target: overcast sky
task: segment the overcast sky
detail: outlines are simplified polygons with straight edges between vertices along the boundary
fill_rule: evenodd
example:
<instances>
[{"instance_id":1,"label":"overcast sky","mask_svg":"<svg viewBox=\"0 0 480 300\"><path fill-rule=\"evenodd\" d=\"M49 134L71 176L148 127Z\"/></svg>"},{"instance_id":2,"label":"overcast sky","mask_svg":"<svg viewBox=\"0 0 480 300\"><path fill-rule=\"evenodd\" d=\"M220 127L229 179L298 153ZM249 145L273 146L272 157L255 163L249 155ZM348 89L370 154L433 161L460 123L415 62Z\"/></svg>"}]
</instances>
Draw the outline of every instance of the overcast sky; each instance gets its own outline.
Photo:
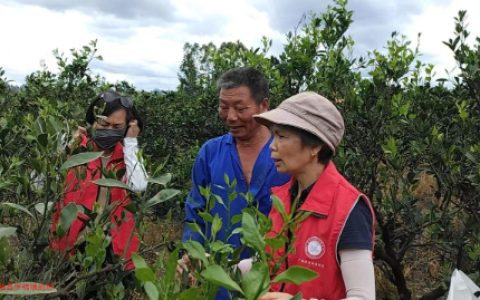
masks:
<instances>
[{"instance_id":1,"label":"overcast sky","mask_svg":"<svg viewBox=\"0 0 480 300\"><path fill-rule=\"evenodd\" d=\"M92 71L107 78L108 81L126 80L138 88L148 90L158 89L162 90L175 89L177 82L177 74L183 53L183 47L186 42L213 43L219 45L223 42L239 40L248 47L260 46L261 37L266 36L273 39L272 54L278 54L285 40L285 34L296 27L304 12L322 12L331 1L323 0L248 0L229 1L225 0L95 0L0 0L0 66L5 70L7 79L17 84L23 83L25 76L41 68L42 61L51 69L55 71L55 61L51 51L56 48L68 55L70 48L79 48L94 39L98 40L97 48L104 59L92 64ZM454 18L460 9L467 10L469 27L473 37L480 36L480 0L349 0L349 8L354 11L353 22L348 33L355 39L355 55L365 55L370 50L383 48L393 31L400 32L416 43L417 33L421 32L420 49L423 55L422 60L436 65L438 74L443 74L444 69L451 69L455 66L450 51L441 43L453 36Z\"/></svg>"}]
</instances>

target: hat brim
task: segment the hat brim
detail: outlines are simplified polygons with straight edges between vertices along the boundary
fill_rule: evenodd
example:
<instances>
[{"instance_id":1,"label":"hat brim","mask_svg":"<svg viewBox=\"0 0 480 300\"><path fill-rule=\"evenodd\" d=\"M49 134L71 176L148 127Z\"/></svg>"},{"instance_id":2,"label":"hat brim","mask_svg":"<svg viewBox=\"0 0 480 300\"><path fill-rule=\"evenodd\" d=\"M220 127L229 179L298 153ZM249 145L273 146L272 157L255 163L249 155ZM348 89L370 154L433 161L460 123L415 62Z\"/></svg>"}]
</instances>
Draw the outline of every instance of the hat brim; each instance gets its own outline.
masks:
<instances>
[{"instance_id":1,"label":"hat brim","mask_svg":"<svg viewBox=\"0 0 480 300\"><path fill-rule=\"evenodd\" d=\"M269 128L273 125L284 125L294 127L308 132L319 138L335 153L335 148L329 141L326 135L318 130L314 125L300 117L281 108L277 107L275 109L253 116L256 122Z\"/></svg>"}]
</instances>

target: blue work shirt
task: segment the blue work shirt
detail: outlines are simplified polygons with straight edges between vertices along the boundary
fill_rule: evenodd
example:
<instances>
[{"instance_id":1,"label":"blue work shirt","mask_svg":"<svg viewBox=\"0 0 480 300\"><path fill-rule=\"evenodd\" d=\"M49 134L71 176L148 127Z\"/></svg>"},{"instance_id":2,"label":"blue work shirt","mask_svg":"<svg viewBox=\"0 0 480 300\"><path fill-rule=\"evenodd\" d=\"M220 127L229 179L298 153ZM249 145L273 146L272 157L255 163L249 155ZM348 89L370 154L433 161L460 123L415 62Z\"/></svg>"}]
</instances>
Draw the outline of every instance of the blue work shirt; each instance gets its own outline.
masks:
<instances>
[{"instance_id":1,"label":"blue work shirt","mask_svg":"<svg viewBox=\"0 0 480 300\"><path fill-rule=\"evenodd\" d=\"M185 204L185 222L198 224L208 239L210 239L211 231L211 223L205 223L198 213L205 210L206 201L200 192L199 186L204 187L210 186L212 194L220 196L228 208L228 197L231 192L225 180L225 174L231 182L236 178L237 182L235 189L237 196L230 204L230 212L218 202L209 213L214 217L217 213L222 220L222 227L216 236L216 240L227 241L236 248L241 247L240 234L230 235L234 229L241 226L241 222L232 225L229 219L235 215L239 215L248 204L242 193L252 192L254 203L262 213L268 215L271 208L271 187L281 185L287 182L290 177L286 174L278 173L271 157L271 152L269 146L273 138L271 138L262 149L254 165L250 185L248 185L243 173L235 141L232 135L230 133L208 140L201 148L194 164L192 172L192 187ZM185 224L183 234L182 241L194 240L204 244L203 238ZM240 257L245 258L251 255L245 250Z\"/></svg>"}]
</instances>

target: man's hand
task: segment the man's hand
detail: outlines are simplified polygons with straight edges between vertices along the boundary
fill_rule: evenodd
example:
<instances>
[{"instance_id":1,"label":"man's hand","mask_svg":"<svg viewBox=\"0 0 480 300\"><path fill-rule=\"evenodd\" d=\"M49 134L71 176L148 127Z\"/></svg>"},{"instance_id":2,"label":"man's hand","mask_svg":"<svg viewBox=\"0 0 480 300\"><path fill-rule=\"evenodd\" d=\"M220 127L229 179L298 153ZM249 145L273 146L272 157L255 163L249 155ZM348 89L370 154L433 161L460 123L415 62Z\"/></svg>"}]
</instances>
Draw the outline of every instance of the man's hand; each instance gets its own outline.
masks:
<instances>
[{"instance_id":1,"label":"man's hand","mask_svg":"<svg viewBox=\"0 0 480 300\"><path fill-rule=\"evenodd\" d=\"M184 254L181 259L177 260L176 275L177 280L182 281L183 273L184 272L188 272L188 277L189 285L192 286L196 283L195 277L191 274L192 266L189 256L188 258L188 254Z\"/></svg>"},{"instance_id":2,"label":"man's hand","mask_svg":"<svg viewBox=\"0 0 480 300\"><path fill-rule=\"evenodd\" d=\"M138 125L138 121L137 120L133 120L129 122L128 129L126 135L126 137L134 138L138 137L139 133L140 133L140 129Z\"/></svg>"},{"instance_id":3,"label":"man's hand","mask_svg":"<svg viewBox=\"0 0 480 300\"><path fill-rule=\"evenodd\" d=\"M293 298L293 296L287 293L277 292L269 292L267 293L258 299L259 300L288 300L292 298Z\"/></svg>"}]
</instances>

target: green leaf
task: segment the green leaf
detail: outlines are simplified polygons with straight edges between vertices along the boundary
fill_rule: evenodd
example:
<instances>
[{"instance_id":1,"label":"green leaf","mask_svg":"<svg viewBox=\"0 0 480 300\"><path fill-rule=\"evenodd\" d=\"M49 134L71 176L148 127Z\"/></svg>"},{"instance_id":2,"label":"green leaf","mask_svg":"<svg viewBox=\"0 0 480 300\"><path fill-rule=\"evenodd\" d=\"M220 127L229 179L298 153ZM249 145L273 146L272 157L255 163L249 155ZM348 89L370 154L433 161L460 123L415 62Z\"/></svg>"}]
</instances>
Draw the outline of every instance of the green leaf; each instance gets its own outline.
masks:
<instances>
[{"instance_id":1,"label":"green leaf","mask_svg":"<svg viewBox=\"0 0 480 300\"><path fill-rule=\"evenodd\" d=\"M220 204L226 208L226 206L222 198L218 195L213 195L216 202Z\"/></svg>"},{"instance_id":2,"label":"green leaf","mask_svg":"<svg viewBox=\"0 0 480 300\"><path fill-rule=\"evenodd\" d=\"M231 279L228 275L220 266L216 265L210 265L200 274L204 279L216 285L226 288L230 290L234 290L240 292L243 296L243 292L239 285Z\"/></svg>"},{"instance_id":3,"label":"green leaf","mask_svg":"<svg viewBox=\"0 0 480 300\"><path fill-rule=\"evenodd\" d=\"M396 157L398 153L397 142L395 138L394 137L390 137L387 139L387 143L382 146L383 149L386 155L391 155L392 159Z\"/></svg>"},{"instance_id":4,"label":"green leaf","mask_svg":"<svg viewBox=\"0 0 480 300\"><path fill-rule=\"evenodd\" d=\"M236 191L232 191L234 192L229 193L228 197L228 201L230 202L234 201L237 197L238 195Z\"/></svg>"},{"instance_id":5,"label":"green leaf","mask_svg":"<svg viewBox=\"0 0 480 300\"><path fill-rule=\"evenodd\" d=\"M0 236L0 266L4 266L10 261L11 253L11 249L10 244L7 238L3 237ZM0 226L0 230L1 232L1 228Z\"/></svg>"},{"instance_id":6,"label":"green leaf","mask_svg":"<svg viewBox=\"0 0 480 300\"><path fill-rule=\"evenodd\" d=\"M198 259L204 263L204 265L208 265L208 262L203 245L196 241L190 240L183 243L183 247L187 250L188 254L191 258Z\"/></svg>"},{"instance_id":7,"label":"green leaf","mask_svg":"<svg viewBox=\"0 0 480 300\"><path fill-rule=\"evenodd\" d=\"M265 240L261 235L258 229L258 225L250 214L244 212L242 215L242 234L244 243L252 247L259 252L263 252L265 248Z\"/></svg>"},{"instance_id":8,"label":"green leaf","mask_svg":"<svg viewBox=\"0 0 480 300\"><path fill-rule=\"evenodd\" d=\"M49 116L48 120L51 126L52 126L56 133L57 132L58 132L62 130L62 125L58 124L60 123L54 118L55 117Z\"/></svg>"},{"instance_id":9,"label":"green leaf","mask_svg":"<svg viewBox=\"0 0 480 300\"><path fill-rule=\"evenodd\" d=\"M149 182L162 185L165 186L170 182L172 178L172 174L171 173L167 173L165 174L160 176L156 178L149 178L148 181Z\"/></svg>"},{"instance_id":10,"label":"green leaf","mask_svg":"<svg viewBox=\"0 0 480 300\"><path fill-rule=\"evenodd\" d=\"M45 211L45 203L36 203L34 207L37 212L43 215L43 214ZM47 205L47 214L51 209L54 203L52 202L48 202Z\"/></svg>"},{"instance_id":11,"label":"green leaf","mask_svg":"<svg viewBox=\"0 0 480 300\"><path fill-rule=\"evenodd\" d=\"M199 212L198 215L206 222L212 223L211 222L213 221L213 217L210 213L202 211L203 212Z\"/></svg>"},{"instance_id":12,"label":"green leaf","mask_svg":"<svg viewBox=\"0 0 480 300\"><path fill-rule=\"evenodd\" d=\"M135 276L139 281L144 282L155 281L156 277L155 274L151 269L147 267L148 268L136 268L135 271Z\"/></svg>"},{"instance_id":13,"label":"green leaf","mask_svg":"<svg viewBox=\"0 0 480 300\"><path fill-rule=\"evenodd\" d=\"M147 201L146 206L146 208L149 208L160 203L162 203L171 199L180 193L180 191L175 189L165 189L163 190L162 190L153 197Z\"/></svg>"},{"instance_id":14,"label":"green leaf","mask_svg":"<svg viewBox=\"0 0 480 300\"><path fill-rule=\"evenodd\" d=\"M271 238L267 238L266 240L266 244L272 248L272 250L276 250L284 247L285 243L286 243L285 238L281 238L284 236L277 236L279 237Z\"/></svg>"},{"instance_id":15,"label":"green leaf","mask_svg":"<svg viewBox=\"0 0 480 300\"><path fill-rule=\"evenodd\" d=\"M72 155L66 162L65 161L61 167L62 170L71 168L77 166L82 165L99 158L104 153L102 152L84 152L86 153L81 153L74 155Z\"/></svg>"},{"instance_id":16,"label":"green leaf","mask_svg":"<svg viewBox=\"0 0 480 300\"><path fill-rule=\"evenodd\" d=\"M6 227L0 226L0 238L7 237L11 236L16 234L16 228L14 227Z\"/></svg>"},{"instance_id":17,"label":"green leaf","mask_svg":"<svg viewBox=\"0 0 480 300\"><path fill-rule=\"evenodd\" d=\"M156 279L155 273L148 266L143 257L137 254L133 254L132 257L132 261L135 267L135 276L139 281L144 282L155 281Z\"/></svg>"},{"instance_id":18,"label":"green leaf","mask_svg":"<svg viewBox=\"0 0 480 300\"><path fill-rule=\"evenodd\" d=\"M281 215L284 222L288 222L289 221L289 217L286 212L282 201L276 196L274 195L272 195L272 203L274 207L280 214Z\"/></svg>"},{"instance_id":19,"label":"green leaf","mask_svg":"<svg viewBox=\"0 0 480 300\"><path fill-rule=\"evenodd\" d=\"M47 147L48 143L48 135L47 133L43 133L39 135L38 134L37 140L40 145L45 148Z\"/></svg>"},{"instance_id":20,"label":"green leaf","mask_svg":"<svg viewBox=\"0 0 480 300\"><path fill-rule=\"evenodd\" d=\"M136 253L134 253L131 257L133 263L136 269L147 268L148 266L143 258L143 257Z\"/></svg>"},{"instance_id":21,"label":"green leaf","mask_svg":"<svg viewBox=\"0 0 480 300\"><path fill-rule=\"evenodd\" d=\"M219 252L232 252L233 250L231 245L230 244L226 244L223 242L218 240L213 242L209 245L212 253ZM224 251L225 250L227 251Z\"/></svg>"},{"instance_id":22,"label":"green leaf","mask_svg":"<svg viewBox=\"0 0 480 300\"><path fill-rule=\"evenodd\" d=\"M179 249L177 248L168 256L166 271L164 277L164 282L169 286L175 285L175 279L176 269L178 261L178 257ZM165 289L168 290L168 288Z\"/></svg>"},{"instance_id":23,"label":"green leaf","mask_svg":"<svg viewBox=\"0 0 480 300\"><path fill-rule=\"evenodd\" d=\"M202 290L198 288L190 288L186 290L179 294L177 299L180 300L187 300L198 299L202 299L201 296Z\"/></svg>"},{"instance_id":24,"label":"green leaf","mask_svg":"<svg viewBox=\"0 0 480 300\"><path fill-rule=\"evenodd\" d=\"M258 299L263 292L268 291L269 283L269 273L268 266L263 263L254 263L251 270L243 277L241 284L246 300L254 300Z\"/></svg>"},{"instance_id":25,"label":"green leaf","mask_svg":"<svg viewBox=\"0 0 480 300\"><path fill-rule=\"evenodd\" d=\"M210 186L206 187L199 186L199 188L198 186L201 195L207 200L209 199L211 194L211 190Z\"/></svg>"},{"instance_id":26,"label":"green leaf","mask_svg":"<svg viewBox=\"0 0 480 300\"><path fill-rule=\"evenodd\" d=\"M34 217L32 213L25 207L21 205L15 203L5 202L6 203L1 203L0 205L2 205L10 207L16 210L18 210L27 214L32 217Z\"/></svg>"},{"instance_id":27,"label":"green leaf","mask_svg":"<svg viewBox=\"0 0 480 300\"><path fill-rule=\"evenodd\" d=\"M232 236L234 235L239 234L244 230L240 227L238 227L234 229L231 234Z\"/></svg>"},{"instance_id":28,"label":"green leaf","mask_svg":"<svg viewBox=\"0 0 480 300\"><path fill-rule=\"evenodd\" d=\"M233 224L231 225L236 224L242 221L242 214L236 214L238 215L234 215L231 219L231 224Z\"/></svg>"},{"instance_id":29,"label":"green leaf","mask_svg":"<svg viewBox=\"0 0 480 300\"><path fill-rule=\"evenodd\" d=\"M218 214L216 214L213 219L212 225L211 228L211 235L215 240L216 235L218 232L222 227L222 221Z\"/></svg>"},{"instance_id":30,"label":"green leaf","mask_svg":"<svg viewBox=\"0 0 480 300\"><path fill-rule=\"evenodd\" d=\"M302 293L300 292L297 294L292 298L290 299L293 300L302 300L303 298Z\"/></svg>"},{"instance_id":31,"label":"green leaf","mask_svg":"<svg viewBox=\"0 0 480 300\"><path fill-rule=\"evenodd\" d=\"M65 233L66 232L67 232L71 225L77 217L78 211L79 211L77 205L74 203L69 203L67 206L63 207L62 211L61 212L59 225Z\"/></svg>"},{"instance_id":32,"label":"green leaf","mask_svg":"<svg viewBox=\"0 0 480 300\"><path fill-rule=\"evenodd\" d=\"M227 185L228 187L230 185L230 181L229 177L227 173L224 173L224 181Z\"/></svg>"},{"instance_id":33,"label":"green leaf","mask_svg":"<svg viewBox=\"0 0 480 300\"><path fill-rule=\"evenodd\" d=\"M149 281L145 283L144 288L150 300L158 300L159 298L159 292L157 286L153 283Z\"/></svg>"},{"instance_id":34,"label":"green leaf","mask_svg":"<svg viewBox=\"0 0 480 300\"><path fill-rule=\"evenodd\" d=\"M109 178L104 178L94 181L94 183L100 186L108 187L123 188L121 189L131 190L129 186L126 184L118 180Z\"/></svg>"},{"instance_id":35,"label":"green leaf","mask_svg":"<svg viewBox=\"0 0 480 300\"><path fill-rule=\"evenodd\" d=\"M196 223L186 223L187 226L193 231L200 234L204 239L205 237L205 236L202 231L202 230L198 224Z\"/></svg>"},{"instance_id":36,"label":"green leaf","mask_svg":"<svg viewBox=\"0 0 480 300\"><path fill-rule=\"evenodd\" d=\"M296 285L300 285L300 284L314 279L319 276L317 273L309 269L303 267L297 266L291 266L285 271L276 276L273 281L275 283L292 283Z\"/></svg>"},{"instance_id":37,"label":"green leaf","mask_svg":"<svg viewBox=\"0 0 480 300\"><path fill-rule=\"evenodd\" d=\"M11 283L4 285L0 288L0 295L10 295L27 296L43 294L48 294L53 293L58 291L53 286L39 283L35 282L19 282L15 283Z\"/></svg>"}]
</instances>

